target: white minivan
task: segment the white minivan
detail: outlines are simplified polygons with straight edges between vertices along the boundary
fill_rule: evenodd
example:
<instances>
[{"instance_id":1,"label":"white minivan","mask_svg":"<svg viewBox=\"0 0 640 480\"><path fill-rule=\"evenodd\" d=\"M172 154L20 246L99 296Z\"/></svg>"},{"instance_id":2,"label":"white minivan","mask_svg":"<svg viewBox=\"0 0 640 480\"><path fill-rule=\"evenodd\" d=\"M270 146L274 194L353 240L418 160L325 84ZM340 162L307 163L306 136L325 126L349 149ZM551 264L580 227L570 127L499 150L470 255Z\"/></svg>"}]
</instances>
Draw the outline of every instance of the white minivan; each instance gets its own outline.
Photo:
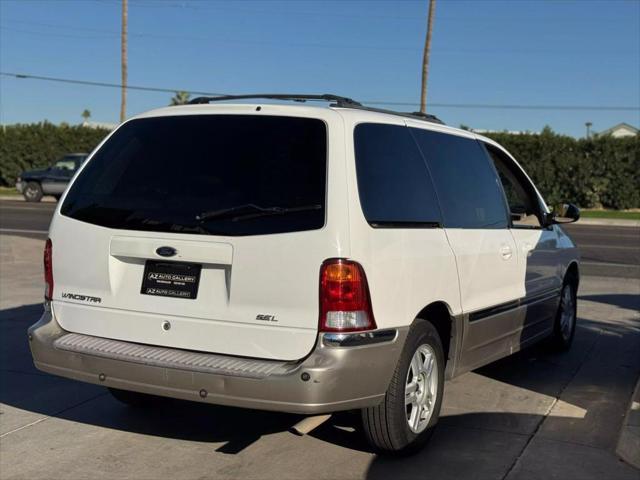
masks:
<instances>
[{"instance_id":1,"label":"white minivan","mask_svg":"<svg viewBox=\"0 0 640 480\"><path fill-rule=\"evenodd\" d=\"M447 127L433 116L369 109L347 98L330 95L261 95L199 98L187 105L151 111L124 122L94 151L76 175L54 214L44 254L46 291L44 315L27 333L36 367L46 372L107 386L117 399L138 406L157 395L224 405L313 415L360 408L366 437L379 452L416 450L428 439L439 416L445 380L509 355L547 336L554 347L568 349L574 334L579 273L577 248L558 224L579 219L579 209L569 204L551 212L527 174L507 151L494 141L468 131ZM324 101L329 105L308 106L310 101Z\"/></svg>"}]
</instances>

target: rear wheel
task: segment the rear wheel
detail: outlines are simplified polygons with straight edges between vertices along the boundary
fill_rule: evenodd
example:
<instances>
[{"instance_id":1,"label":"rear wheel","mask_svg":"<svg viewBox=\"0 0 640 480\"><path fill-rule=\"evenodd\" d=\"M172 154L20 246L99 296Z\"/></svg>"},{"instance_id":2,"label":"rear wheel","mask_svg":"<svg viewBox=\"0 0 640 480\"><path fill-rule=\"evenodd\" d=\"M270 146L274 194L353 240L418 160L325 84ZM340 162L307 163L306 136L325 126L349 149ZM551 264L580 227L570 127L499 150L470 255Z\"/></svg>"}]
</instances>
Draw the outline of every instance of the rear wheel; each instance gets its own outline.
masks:
<instances>
[{"instance_id":1,"label":"rear wheel","mask_svg":"<svg viewBox=\"0 0 640 480\"><path fill-rule=\"evenodd\" d=\"M570 349L574 337L577 317L576 287L573 282L567 281L562 288L560 301L556 315L554 326L554 330L550 339L551 345L554 349L561 351L565 351Z\"/></svg>"},{"instance_id":2,"label":"rear wheel","mask_svg":"<svg viewBox=\"0 0 640 480\"><path fill-rule=\"evenodd\" d=\"M36 182L30 182L26 184L26 185L23 191L23 196L27 202L39 202L43 196L43 192L40 184Z\"/></svg>"},{"instance_id":3,"label":"rear wheel","mask_svg":"<svg viewBox=\"0 0 640 480\"><path fill-rule=\"evenodd\" d=\"M439 416L442 401L444 381L444 357L442 343L435 327L427 321L418 320L411 328L397 366L384 399L379 405L361 410L365 434L370 444L379 451L390 453L409 453L422 447L432 435Z\"/></svg>"},{"instance_id":4,"label":"rear wheel","mask_svg":"<svg viewBox=\"0 0 640 480\"><path fill-rule=\"evenodd\" d=\"M113 397L122 403L132 407L139 408L149 406L153 404L157 399L155 396L137 392L112 388L107 388Z\"/></svg>"}]
</instances>

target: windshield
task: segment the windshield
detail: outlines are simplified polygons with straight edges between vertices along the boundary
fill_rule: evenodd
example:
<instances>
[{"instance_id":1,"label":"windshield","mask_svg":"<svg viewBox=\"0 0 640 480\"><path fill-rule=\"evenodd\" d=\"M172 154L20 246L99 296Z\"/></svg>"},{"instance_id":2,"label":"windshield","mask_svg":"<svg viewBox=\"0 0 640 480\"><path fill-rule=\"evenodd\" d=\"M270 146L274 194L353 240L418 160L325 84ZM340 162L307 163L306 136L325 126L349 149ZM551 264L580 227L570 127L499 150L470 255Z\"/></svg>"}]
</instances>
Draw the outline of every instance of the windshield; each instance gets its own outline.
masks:
<instances>
[{"instance_id":1,"label":"windshield","mask_svg":"<svg viewBox=\"0 0 640 480\"><path fill-rule=\"evenodd\" d=\"M61 209L62 214L78 220L111 228L122 229L225 235L253 235L318 229L324 225L326 169L326 127L322 120L292 117L248 115L194 115L141 119L128 122L118 129L94 156L73 184ZM214 215L210 213L243 207L254 204L271 214L242 211L242 221L235 215Z\"/></svg>"}]
</instances>

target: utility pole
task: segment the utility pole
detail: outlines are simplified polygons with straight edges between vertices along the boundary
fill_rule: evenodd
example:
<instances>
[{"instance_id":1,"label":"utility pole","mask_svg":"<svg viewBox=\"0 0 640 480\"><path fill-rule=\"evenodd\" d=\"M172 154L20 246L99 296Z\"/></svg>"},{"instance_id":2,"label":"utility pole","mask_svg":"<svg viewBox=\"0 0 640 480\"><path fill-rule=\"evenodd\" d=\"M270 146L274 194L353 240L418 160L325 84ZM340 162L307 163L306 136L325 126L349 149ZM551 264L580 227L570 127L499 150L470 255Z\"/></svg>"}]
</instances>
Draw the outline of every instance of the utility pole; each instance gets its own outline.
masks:
<instances>
[{"instance_id":1,"label":"utility pole","mask_svg":"<svg viewBox=\"0 0 640 480\"><path fill-rule=\"evenodd\" d=\"M120 118L120 122L124 121L126 117L126 99L127 91L126 93L127 83L127 42L128 4L128 0L122 0L122 19L121 42L121 99Z\"/></svg>"},{"instance_id":2,"label":"utility pole","mask_svg":"<svg viewBox=\"0 0 640 480\"><path fill-rule=\"evenodd\" d=\"M426 114L427 81L428 75L429 53L430 54L431 41L433 26L433 19L435 8L435 0L429 0L429 5L426 37L423 55L422 74L422 87L421 94L420 111Z\"/></svg>"}]
</instances>

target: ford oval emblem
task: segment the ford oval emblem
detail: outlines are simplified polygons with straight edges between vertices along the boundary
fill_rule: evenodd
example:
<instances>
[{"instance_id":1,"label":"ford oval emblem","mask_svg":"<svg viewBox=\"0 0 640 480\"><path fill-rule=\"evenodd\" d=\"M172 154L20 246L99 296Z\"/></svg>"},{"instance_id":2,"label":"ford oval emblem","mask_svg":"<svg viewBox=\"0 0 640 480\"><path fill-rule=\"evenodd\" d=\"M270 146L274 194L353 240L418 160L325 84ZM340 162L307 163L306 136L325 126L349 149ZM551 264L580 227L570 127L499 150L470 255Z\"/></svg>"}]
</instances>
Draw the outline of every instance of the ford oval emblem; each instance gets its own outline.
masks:
<instances>
[{"instance_id":1,"label":"ford oval emblem","mask_svg":"<svg viewBox=\"0 0 640 480\"><path fill-rule=\"evenodd\" d=\"M156 254L163 257L171 257L176 255L178 251L174 248L169 246L161 246L156 249Z\"/></svg>"}]
</instances>

